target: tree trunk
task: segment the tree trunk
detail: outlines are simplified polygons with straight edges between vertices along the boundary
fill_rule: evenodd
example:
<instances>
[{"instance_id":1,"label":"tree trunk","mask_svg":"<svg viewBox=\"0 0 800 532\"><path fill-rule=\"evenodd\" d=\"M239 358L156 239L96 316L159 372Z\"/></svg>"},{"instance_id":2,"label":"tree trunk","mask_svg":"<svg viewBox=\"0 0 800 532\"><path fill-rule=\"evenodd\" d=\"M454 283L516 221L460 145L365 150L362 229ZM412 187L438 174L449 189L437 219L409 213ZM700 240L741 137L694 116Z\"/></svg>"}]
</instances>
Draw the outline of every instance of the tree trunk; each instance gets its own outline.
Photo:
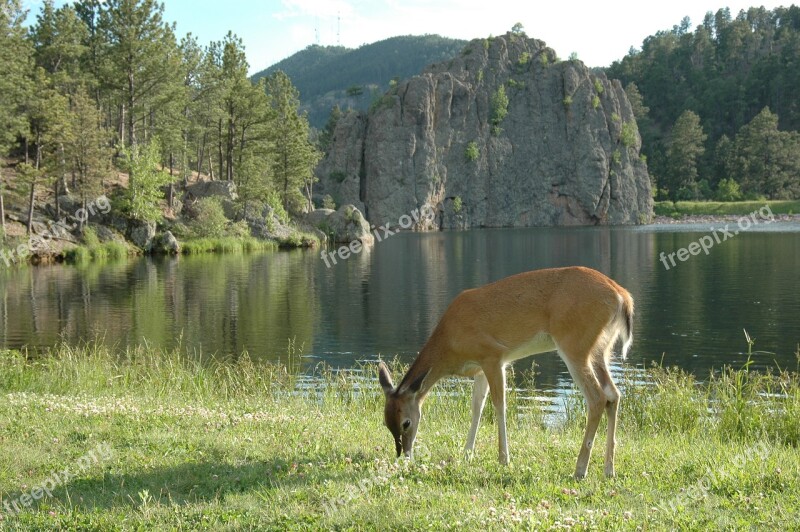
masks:
<instances>
[{"instance_id":1,"label":"tree trunk","mask_svg":"<svg viewBox=\"0 0 800 532\"><path fill-rule=\"evenodd\" d=\"M2 237L1 241L5 243L6 235L5 216L4 205L4 201L2 181L2 175L0 175L0 230L2 234L0 236Z\"/></svg>"},{"instance_id":2,"label":"tree trunk","mask_svg":"<svg viewBox=\"0 0 800 532\"><path fill-rule=\"evenodd\" d=\"M124 149L126 145L125 140L126 109L124 104L120 104L120 113L119 132L118 132L120 139L120 147Z\"/></svg>"},{"instance_id":3,"label":"tree trunk","mask_svg":"<svg viewBox=\"0 0 800 532\"><path fill-rule=\"evenodd\" d=\"M60 189L65 195L70 193L68 186L66 171L67 165L66 160L65 149L63 143L61 143L59 149L61 157L61 171L60 178L61 182L60 185Z\"/></svg>"},{"instance_id":4,"label":"tree trunk","mask_svg":"<svg viewBox=\"0 0 800 532\"><path fill-rule=\"evenodd\" d=\"M168 205L171 213L173 208L174 194L174 176L173 172L174 164L174 156L172 152L170 152L170 160L169 164L170 168L170 175L172 179L170 181L168 191Z\"/></svg>"},{"instance_id":5,"label":"tree trunk","mask_svg":"<svg viewBox=\"0 0 800 532\"><path fill-rule=\"evenodd\" d=\"M83 216L79 217L79 231L81 234L83 233L84 219L88 219L88 215L87 216ZM85 213L88 213L87 206L86 194L82 192L82 207Z\"/></svg>"},{"instance_id":6,"label":"tree trunk","mask_svg":"<svg viewBox=\"0 0 800 532\"><path fill-rule=\"evenodd\" d=\"M225 172L224 167L223 144L224 137L223 136L223 120L221 117L218 122L218 151L219 169L219 173L220 177L224 175Z\"/></svg>"},{"instance_id":7,"label":"tree trunk","mask_svg":"<svg viewBox=\"0 0 800 532\"><path fill-rule=\"evenodd\" d=\"M131 145L136 145L135 128L135 115L134 111L135 97L134 98L135 82L133 71L129 71L128 74L128 108L128 138Z\"/></svg>"},{"instance_id":8,"label":"tree trunk","mask_svg":"<svg viewBox=\"0 0 800 532\"><path fill-rule=\"evenodd\" d=\"M41 161L41 134L37 132L36 153L35 170L31 180L28 215L27 222L27 234L32 235L32 227L35 198L35 188L37 176Z\"/></svg>"},{"instance_id":9,"label":"tree trunk","mask_svg":"<svg viewBox=\"0 0 800 532\"><path fill-rule=\"evenodd\" d=\"M56 219L60 219L60 205L58 199L59 199L60 183L60 179L54 179L54 198L56 214Z\"/></svg>"},{"instance_id":10,"label":"tree trunk","mask_svg":"<svg viewBox=\"0 0 800 532\"><path fill-rule=\"evenodd\" d=\"M229 182L233 180L233 152L235 132L235 128L233 120L229 117L228 124L228 129L226 151L227 151L226 156L226 178Z\"/></svg>"}]
</instances>

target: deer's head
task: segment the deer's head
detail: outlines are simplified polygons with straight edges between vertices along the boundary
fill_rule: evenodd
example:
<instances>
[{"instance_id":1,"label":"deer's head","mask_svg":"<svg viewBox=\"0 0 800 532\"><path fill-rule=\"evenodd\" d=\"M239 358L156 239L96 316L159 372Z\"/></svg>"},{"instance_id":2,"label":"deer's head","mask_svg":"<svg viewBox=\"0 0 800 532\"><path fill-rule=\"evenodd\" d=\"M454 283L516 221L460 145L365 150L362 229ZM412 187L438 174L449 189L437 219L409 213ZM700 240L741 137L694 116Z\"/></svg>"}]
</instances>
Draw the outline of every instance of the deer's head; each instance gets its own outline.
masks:
<instances>
[{"instance_id":1,"label":"deer's head","mask_svg":"<svg viewBox=\"0 0 800 532\"><path fill-rule=\"evenodd\" d=\"M403 382L395 389L389 370L384 363L380 361L379 368L379 381L385 395L384 423L390 431L394 440L398 458L402 454L410 458L413 452L413 446L421 417L421 399L419 392L428 372L409 383Z\"/></svg>"}]
</instances>

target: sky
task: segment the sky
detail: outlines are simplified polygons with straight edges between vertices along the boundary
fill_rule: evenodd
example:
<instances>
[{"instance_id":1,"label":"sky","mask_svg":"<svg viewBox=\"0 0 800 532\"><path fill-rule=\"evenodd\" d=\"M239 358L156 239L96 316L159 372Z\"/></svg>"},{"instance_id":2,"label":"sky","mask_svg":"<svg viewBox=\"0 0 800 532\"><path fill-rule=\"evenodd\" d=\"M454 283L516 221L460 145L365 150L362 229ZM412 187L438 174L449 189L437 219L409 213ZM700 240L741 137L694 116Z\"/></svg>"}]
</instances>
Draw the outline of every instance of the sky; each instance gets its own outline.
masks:
<instances>
[{"instance_id":1,"label":"sky","mask_svg":"<svg viewBox=\"0 0 800 532\"><path fill-rule=\"evenodd\" d=\"M713 0L669 0L664 2L622 1L455 0L165 0L165 21L176 22L178 38L190 32L203 44L223 38L229 30L241 37L245 46L251 73L255 73L313 44L340 45L353 48L395 36L433 34L468 40L507 33L517 21L522 24L528 36L543 40L563 59L574 53L590 67L607 66L627 53L631 47L640 48L645 37L679 24L683 17L689 16L694 27L701 23L706 12L729 6L734 18L741 9L761 5L771 9L792 2ZM33 20L41 5L41 0L26 0ZM64 4L64 0L57 0L56 5Z\"/></svg>"}]
</instances>

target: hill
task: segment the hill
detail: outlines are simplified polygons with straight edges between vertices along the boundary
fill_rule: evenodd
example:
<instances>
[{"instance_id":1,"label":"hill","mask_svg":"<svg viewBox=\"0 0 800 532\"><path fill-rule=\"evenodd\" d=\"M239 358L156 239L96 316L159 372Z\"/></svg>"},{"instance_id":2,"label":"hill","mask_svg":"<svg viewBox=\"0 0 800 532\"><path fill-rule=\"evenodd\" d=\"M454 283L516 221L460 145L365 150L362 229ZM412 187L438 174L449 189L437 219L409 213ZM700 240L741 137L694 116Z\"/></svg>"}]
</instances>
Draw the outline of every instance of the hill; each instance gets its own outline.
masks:
<instances>
[{"instance_id":1,"label":"hill","mask_svg":"<svg viewBox=\"0 0 800 532\"><path fill-rule=\"evenodd\" d=\"M437 35L399 36L352 49L339 46L325 46L313 45L252 76L254 81L280 70L286 73L300 93L304 110L308 110L310 123L317 128L324 127L333 106L338 104L343 108L351 107L364 110L387 90L392 79L405 79L417 74L430 64L456 57L466 45L466 41L446 38Z\"/></svg>"},{"instance_id":2,"label":"hill","mask_svg":"<svg viewBox=\"0 0 800 532\"><path fill-rule=\"evenodd\" d=\"M707 15L692 32L690 19L684 18L680 24L645 39L640 50L632 49L629 54L606 70L608 77L619 79L630 90L634 83L642 100L637 107L637 118L651 175L657 179L659 196L674 199L708 199L712 189L724 196L733 179L744 194L754 198L763 195L776 199L800 198L800 159L786 155L800 151L800 67L800 7L793 6L771 10L760 7L743 10L734 18L728 8ZM688 143L700 151L692 165L681 164L682 151L678 148L693 129L697 140ZM686 126L691 120L678 121L687 113L695 114L702 130ZM696 178L690 177L696 165Z\"/></svg>"}]
</instances>

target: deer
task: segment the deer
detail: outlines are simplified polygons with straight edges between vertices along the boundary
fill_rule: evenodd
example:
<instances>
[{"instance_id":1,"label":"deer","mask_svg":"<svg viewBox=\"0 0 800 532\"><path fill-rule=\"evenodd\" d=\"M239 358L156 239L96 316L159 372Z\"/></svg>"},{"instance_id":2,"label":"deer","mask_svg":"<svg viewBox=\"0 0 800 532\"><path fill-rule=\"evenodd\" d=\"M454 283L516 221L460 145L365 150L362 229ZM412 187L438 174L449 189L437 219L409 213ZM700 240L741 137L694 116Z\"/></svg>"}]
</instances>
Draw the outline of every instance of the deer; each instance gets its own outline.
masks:
<instances>
[{"instance_id":1,"label":"deer","mask_svg":"<svg viewBox=\"0 0 800 532\"><path fill-rule=\"evenodd\" d=\"M498 432L499 462L505 465L510 463L506 426L506 367L517 360L541 353L557 351L585 399L587 416L583 440L578 454L574 477L579 480L586 476L594 439L603 413L607 415L607 434L604 468L605 477L614 477L617 416L621 395L612 378L609 367L613 349L619 339L623 342L621 355L624 361L633 340L634 301L629 292L607 276L593 269L578 266L530 271L517 274L480 287L463 291L452 301L397 387L393 383L389 369L382 360L378 365L379 383L385 395L384 422L393 437L398 459L402 454L411 459L425 399L436 382L445 377L461 376L474 378L471 403L472 418L464 450L467 457L472 457L486 397L490 393Z\"/></svg>"}]
</instances>

